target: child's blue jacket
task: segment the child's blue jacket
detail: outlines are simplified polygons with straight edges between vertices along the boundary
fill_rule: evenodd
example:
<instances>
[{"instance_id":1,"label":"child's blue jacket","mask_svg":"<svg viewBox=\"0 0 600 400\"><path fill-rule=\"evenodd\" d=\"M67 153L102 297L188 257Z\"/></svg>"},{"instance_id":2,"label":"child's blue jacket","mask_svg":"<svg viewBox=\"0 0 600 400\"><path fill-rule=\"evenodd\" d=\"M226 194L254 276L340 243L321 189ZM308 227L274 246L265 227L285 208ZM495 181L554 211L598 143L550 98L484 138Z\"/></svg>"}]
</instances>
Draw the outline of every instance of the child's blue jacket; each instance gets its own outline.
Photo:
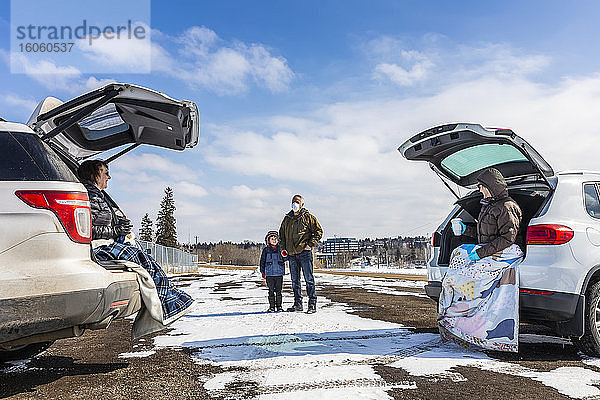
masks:
<instances>
[{"instance_id":1,"label":"child's blue jacket","mask_svg":"<svg viewBox=\"0 0 600 400\"><path fill-rule=\"evenodd\" d=\"M283 276L285 273L285 269L284 258L282 257L279 245L277 245L273 248L272 246L268 245L263 249L260 260L260 271L266 275L264 276Z\"/></svg>"}]
</instances>

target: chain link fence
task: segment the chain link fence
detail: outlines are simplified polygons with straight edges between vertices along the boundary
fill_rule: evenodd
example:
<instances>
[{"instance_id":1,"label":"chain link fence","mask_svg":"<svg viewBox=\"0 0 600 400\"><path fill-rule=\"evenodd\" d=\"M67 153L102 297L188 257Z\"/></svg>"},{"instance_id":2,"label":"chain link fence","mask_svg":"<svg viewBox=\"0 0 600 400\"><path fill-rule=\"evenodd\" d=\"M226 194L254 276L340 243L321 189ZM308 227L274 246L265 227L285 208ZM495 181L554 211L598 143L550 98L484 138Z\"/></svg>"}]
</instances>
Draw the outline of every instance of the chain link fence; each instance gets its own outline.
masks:
<instances>
[{"instance_id":1,"label":"chain link fence","mask_svg":"<svg viewBox=\"0 0 600 400\"><path fill-rule=\"evenodd\" d=\"M154 258L166 273L175 273L198 272L198 256L194 254L191 254L176 248L163 246L152 242L137 240L139 247Z\"/></svg>"}]
</instances>

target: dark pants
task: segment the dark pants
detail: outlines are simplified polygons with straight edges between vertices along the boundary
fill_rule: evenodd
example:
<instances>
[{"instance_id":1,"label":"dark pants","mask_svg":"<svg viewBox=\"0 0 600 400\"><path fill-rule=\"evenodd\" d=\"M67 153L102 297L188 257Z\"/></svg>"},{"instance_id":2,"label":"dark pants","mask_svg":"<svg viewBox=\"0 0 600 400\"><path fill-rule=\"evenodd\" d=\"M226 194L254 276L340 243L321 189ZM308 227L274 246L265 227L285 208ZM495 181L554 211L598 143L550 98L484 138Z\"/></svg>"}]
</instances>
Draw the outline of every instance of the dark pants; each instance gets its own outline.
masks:
<instances>
[{"instance_id":1,"label":"dark pants","mask_svg":"<svg viewBox=\"0 0 600 400\"><path fill-rule=\"evenodd\" d=\"M302 271L306 285L306 291L309 298L308 305L316 307L317 297L316 295L315 284L313 273L313 259L311 250L305 250L298 254L289 256L288 256L292 286L294 294L294 305L302 305L302 298L300 276L300 271Z\"/></svg>"},{"instance_id":2,"label":"dark pants","mask_svg":"<svg viewBox=\"0 0 600 400\"><path fill-rule=\"evenodd\" d=\"M268 298L270 307L275 307L280 308L282 305L282 290L283 276L266 276L266 282L269 290L268 294Z\"/></svg>"}]
</instances>

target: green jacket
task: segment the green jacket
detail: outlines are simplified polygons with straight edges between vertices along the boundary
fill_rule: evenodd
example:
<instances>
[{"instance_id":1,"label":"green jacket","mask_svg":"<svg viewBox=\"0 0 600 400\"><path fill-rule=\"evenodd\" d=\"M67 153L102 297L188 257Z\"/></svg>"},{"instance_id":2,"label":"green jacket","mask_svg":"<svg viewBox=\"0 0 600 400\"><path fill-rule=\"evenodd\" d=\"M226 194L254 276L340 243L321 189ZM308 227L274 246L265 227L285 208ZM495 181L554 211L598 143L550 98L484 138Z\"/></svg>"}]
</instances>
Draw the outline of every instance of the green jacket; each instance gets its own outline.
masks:
<instances>
[{"instance_id":1,"label":"green jacket","mask_svg":"<svg viewBox=\"0 0 600 400\"><path fill-rule=\"evenodd\" d=\"M287 251L288 255L295 255L301 253L307 245L314 248L318 243L322 236L322 229L316 217L310 214L306 209L302 208L298 215L294 215L293 210L286 214L281 224L279 231L280 248Z\"/></svg>"}]
</instances>

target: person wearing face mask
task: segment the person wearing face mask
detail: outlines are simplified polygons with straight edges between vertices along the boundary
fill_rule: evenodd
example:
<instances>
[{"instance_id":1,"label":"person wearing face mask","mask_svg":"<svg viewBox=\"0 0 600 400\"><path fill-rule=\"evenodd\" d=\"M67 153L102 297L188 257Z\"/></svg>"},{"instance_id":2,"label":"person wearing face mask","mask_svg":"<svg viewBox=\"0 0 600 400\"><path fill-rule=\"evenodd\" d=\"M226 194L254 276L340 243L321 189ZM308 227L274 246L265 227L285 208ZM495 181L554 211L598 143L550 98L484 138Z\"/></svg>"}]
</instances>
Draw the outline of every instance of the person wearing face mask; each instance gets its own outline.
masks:
<instances>
[{"instance_id":1,"label":"person wearing face mask","mask_svg":"<svg viewBox=\"0 0 600 400\"><path fill-rule=\"evenodd\" d=\"M518 205L508 194L507 185L501 173L496 168L490 168L483 171L477 178L478 189L482 193L481 208L478 218L477 228L467 227L459 220L452 220L454 234L476 237L479 244L464 244L453 250L448 267L442 281L441 293L438 303L438 327L443 341L451 340L467 347L471 345L481 348L491 350L517 352L519 319L518 307L519 291L519 279L518 266L523 258L523 253L515 242L522 218L522 212Z\"/></svg>"},{"instance_id":2,"label":"person wearing face mask","mask_svg":"<svg viewBox=\"0 0 600 400\"><path fill-rule=\"evenodd\" d=\"M316 246L321 238L323 231L316 217L311 214L304 207L304 201L301 195L297 194L292 197L292 210L285 215L280 227L279 232L280 245L283 257L288 257L289 263L290 273L294 295L294 305L287 310L290 311L303 311L300 276L300 270L304 277L307 295L309 299L307 313L315 313L317 300L313 270L313 261L312 248Z\"/></svg>"}]
</instances>

